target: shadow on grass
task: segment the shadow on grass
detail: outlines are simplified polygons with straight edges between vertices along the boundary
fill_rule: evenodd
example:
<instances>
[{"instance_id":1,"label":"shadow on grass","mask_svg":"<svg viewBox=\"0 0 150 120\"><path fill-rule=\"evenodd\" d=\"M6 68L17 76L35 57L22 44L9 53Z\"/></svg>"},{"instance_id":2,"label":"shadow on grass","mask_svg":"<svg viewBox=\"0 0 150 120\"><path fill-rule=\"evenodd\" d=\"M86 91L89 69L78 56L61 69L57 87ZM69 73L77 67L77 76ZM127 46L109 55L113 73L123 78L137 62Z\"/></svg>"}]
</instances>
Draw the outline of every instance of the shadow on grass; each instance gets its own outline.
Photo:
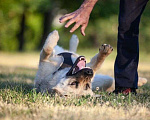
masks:
<instances>
[{"instance_id":1,"label":"shadow on grass","mask_svg":"<svg viewBox=\"0 0 150 120\"><path fill-rule=\"evenodd\" d=\"M34 78L36 73L36 69L29 68L15 67L10 67L0 66L0 90L6 90L4 89L15 90L17 92L21 92L25 94L31 92L31 91L33 88Z\"/></svg>"},{"instance_id":2,"label":"shadow on grass","mask_svg":"<svg viewBox=\"0 0 150 120\"><path fill-rule=\"evenodd\" d=\"M33 88L33 84L22 83L18 82L12 82L14 81L10 82L12 81L1 82L0 80L0 90L3 90L1 89L6 90L7 89L16 91L17 92L21 92L25 94L29 93L29 91L30 93Z\"/></svg>"}]
</instances>

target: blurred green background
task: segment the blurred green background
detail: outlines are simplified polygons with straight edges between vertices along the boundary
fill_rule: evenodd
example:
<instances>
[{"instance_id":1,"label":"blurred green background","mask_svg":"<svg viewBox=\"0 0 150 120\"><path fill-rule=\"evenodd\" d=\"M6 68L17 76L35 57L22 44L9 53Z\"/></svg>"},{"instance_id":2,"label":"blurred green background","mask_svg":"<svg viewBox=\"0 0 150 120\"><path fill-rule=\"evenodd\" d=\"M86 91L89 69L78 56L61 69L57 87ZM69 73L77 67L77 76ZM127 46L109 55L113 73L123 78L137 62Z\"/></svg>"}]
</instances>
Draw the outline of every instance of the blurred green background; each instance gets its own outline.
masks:
<instances>
[{"instance_id":1,"label":"blurred green background","mask_svg":"<svg viewBox=\"0 0 150 120\"><path fill-rule=\"evenodd\" d=\"M31 51L40 50L48 34L55 29L59 30L60 39L59 44L63 46L64 48L68 48L69 44L69 39L72 35L69 31L71 27L67 28L69 29L64 28L64 24L59 24L59 18L63 15L74 11L79 8L83 0L0 0L0 51ZM119 6L119 0L99 0L95 6L91 14L90 20L88 26L86 30L86 35L84 38L80 33L79 29L73 34L77 34L80 40L79 48L97 48L101 45L99 44L108 43L115 47L116 47L117 39L118 18ZM150 7L149 2L141 19L140 28L140 50L145 52L149 52L150 40Z\"/></svg>"}]
</instances>

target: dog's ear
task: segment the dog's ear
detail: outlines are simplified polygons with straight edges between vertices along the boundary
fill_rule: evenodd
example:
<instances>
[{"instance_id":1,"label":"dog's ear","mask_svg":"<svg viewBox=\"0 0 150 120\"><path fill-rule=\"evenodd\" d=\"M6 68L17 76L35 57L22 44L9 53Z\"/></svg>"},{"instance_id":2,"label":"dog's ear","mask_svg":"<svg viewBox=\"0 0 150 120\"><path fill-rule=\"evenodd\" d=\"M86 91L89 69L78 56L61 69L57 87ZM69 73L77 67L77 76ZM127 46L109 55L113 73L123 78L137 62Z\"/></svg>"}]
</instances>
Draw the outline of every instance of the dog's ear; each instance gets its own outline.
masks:
<instances>
[{"instance_id":1,"label":"dog's ear","mask_svg":"<svg viewBox=\"0 0 150 120\"><path fill-rule=\"evenodd\" d=\"M46 60L51 56L53 52L53 48L56 46L59 39L59 36L58 31L55 30L49 34L46 40L42 50L41 49L40 57L40 61L45 60Z\"/></svg>"}]
</instances>

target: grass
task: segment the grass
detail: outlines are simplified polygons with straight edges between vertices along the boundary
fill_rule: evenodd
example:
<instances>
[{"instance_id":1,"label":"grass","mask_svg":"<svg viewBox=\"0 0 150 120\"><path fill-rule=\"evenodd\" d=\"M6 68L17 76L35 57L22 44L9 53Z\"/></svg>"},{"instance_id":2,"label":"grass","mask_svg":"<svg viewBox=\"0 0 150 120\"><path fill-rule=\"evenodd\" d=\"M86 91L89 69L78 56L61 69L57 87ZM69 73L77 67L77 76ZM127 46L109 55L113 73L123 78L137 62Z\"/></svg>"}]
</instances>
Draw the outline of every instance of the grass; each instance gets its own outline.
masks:
<instances>
[{"instance_id":1,"label":"grass","mask_svg":"<svg viewBox=\"0 0 150 120\"><path fill-rule=\"evenodd\" d=\"M87 96L78 98L74 96L68 98L45 94L43 95L39 93L37 94L33 88L35 74L36 74L39 56L38 57L39 53L1 53L0 62L0 120L20 120L29 119L27 120L34 119L45 120L49 119L54 120L88 120L86 119L93 120L108 119L112 120L117 119L123 119L150 120L150 71L149 73L150 65L147 59L150 58L150 55L146 55L146 59L142 58L140 61L139 71L139 75L148 79L148 83L145 85L139 88L137 92L138 92L137 96L132 95L126 96L121 95L117 96L113 94L110 95L106 92L99 92L95 91L96 93L102 95L98 98ZM116 53L113 53L105 62L99 73L105 74L113 76L113 66L114 58ZM83 51L78 52L85 55L85 56L90 56L86 58L88 59L95 54L95 50L92 51L87 55L87 50ZM142 53L142 57L146 54Z\"/></svg>"}]
</instances>

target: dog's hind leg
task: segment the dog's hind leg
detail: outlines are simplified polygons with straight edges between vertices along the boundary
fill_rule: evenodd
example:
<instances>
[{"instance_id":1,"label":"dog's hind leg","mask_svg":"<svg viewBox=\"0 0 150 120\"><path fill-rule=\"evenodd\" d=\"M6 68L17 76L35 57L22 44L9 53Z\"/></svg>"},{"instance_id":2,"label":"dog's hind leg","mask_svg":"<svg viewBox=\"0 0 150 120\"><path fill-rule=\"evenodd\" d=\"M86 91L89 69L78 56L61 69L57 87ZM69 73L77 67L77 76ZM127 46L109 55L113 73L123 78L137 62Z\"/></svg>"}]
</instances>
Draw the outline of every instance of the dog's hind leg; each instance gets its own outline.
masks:
<instances>
[{"instance_id":1,"label":"dog's hind leg","mask_svg":"<svg viewBox=\"0 0 150 120\"><path fill-rule=\"evenodd\" d=\"M59 39L58 31L54 30L56 31L51 32L48 36L46 40L42 50L41 49L40 57L40 61L48 60L49 57L52 56L54 46L55 47L56 46Z\"/></svg>"},{"instance_id":2,"label":"dog's hind leg","mask_svg":"<svg viewBox=\"0 0 150 120\"><path fill-rule=\"evenodd\" d=\"M113 50L113 49L110 45L104 44L100 47L99 52L99 53L94 56L91 60L90 63L87 64L88 67L92 68L95 73L98 69L100 69L101 66L105 59Z\"/></svg>"},{"instance_id":3,"label":"dog's hind leg","mask_svg":"<svg viewBox=\"0 0 150 120\"><path fill-rule=\"evenodd\" d=\"M79 42L79 40L77 36L78 35L75 35L73 34L70 40L69 49L69 51L76 53Z\"/></svg>"},{"instance_id":4,"label":"dog's hind leg","mask_svg":"<svg viewBox=\"0 0 150 120\"><path fill-rule=\"evenodd\" d=\"M115 82L113 78L109 76L105 75L96 74L94 77L94 78L92 82L92 90L95 91L106 91L111 92L115 90Z\"/></svg>"}]
</instances>

